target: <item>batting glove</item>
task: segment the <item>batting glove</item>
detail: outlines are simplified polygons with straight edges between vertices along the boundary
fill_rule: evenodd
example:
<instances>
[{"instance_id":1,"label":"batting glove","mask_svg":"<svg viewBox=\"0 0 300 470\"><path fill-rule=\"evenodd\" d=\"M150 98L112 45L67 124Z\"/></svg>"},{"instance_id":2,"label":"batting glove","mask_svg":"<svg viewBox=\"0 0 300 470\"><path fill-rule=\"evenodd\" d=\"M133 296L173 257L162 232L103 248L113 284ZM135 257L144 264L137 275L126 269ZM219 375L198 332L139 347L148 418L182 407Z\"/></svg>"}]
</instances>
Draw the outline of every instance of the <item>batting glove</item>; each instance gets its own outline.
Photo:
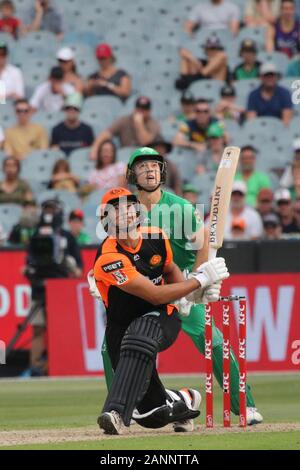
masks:
<instances>
[{"instance_id":1,"label":"batting glove","mask_svg":"<svg viewBox=\"0 0 300 470\"><path fill-rule=\"evenodd\" d=\"M189 316L190 312L191 309L194 304L194 301L189 301L184 297L177 302L176 301L176 305L179 311L179 314L184 317L185 317Z\"/></svg>"},{"instance_id":2,"label":"batting glove","mask_svg":"<svg viewBox=\"0 0 300 470\"><path fill-rule=\"evenodd\" d=\"M224 258L216 258L204 263L198 268L196 272L189 274L189 277L197 280L202 288L203 289L215 283L223 280L228 278L229 274Z\"/></svg>"},{"instance_id":3,"label":"batting glove","mask_svg":"<svg viewBox=\"0 0 300 470\"><path fill-rule=\"evenodd\" d=\"M90 270L87 276L87 278L89 285L89 291L92 297L93 297L99 300L103 300L102 299L101 295L97 287L96 282L94 276L93 270Z\"/></svg>"}]
</instances>

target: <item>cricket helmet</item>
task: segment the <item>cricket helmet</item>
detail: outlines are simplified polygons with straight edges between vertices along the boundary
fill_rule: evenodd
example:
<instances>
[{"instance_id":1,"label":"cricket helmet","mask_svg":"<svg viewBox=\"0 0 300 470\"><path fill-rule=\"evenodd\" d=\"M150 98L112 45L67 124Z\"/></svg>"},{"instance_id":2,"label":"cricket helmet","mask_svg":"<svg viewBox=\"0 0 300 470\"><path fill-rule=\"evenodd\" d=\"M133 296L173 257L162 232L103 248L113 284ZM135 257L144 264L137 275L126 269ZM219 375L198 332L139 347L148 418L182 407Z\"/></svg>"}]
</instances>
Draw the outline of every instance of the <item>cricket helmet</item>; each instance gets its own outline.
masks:
<instances>
[{"instance_id":1,"label":"cricket helmet","mask_svg":"<svg viewBox=\"0 0 300 470\"><path fill-rule=\"evenodd\" d=\"M152 148L148 147L142 147L135 150L131 155L127 167L127 173L126 175L128 183L137 186L138 189L144 189L137 184L136 176L135 174L134 167L137 162L146 161L152 160L157 161L161 164L160 173L161 176L160 185L165 183L166 179L166 163L164 157Z\"/></svg>"},{"instance_id":2,"label":"cricket helmet","mask_svg":"<svg viewBox=\"0 0 300 470\"><path fill-rule=\"evenodd\" d=\"M141 225L140 224L140 212L138 200L136 196L130 191L124 188L120 187L115 188L111 189L104 194L101 201L100 219L103 226L105 232L110 233L109 220L108 216L109 214L109 208L113 206L116 207L122 202L126 203L131 202L136 206L137 221L137 226Z\"/></svg>"}]
</instances>

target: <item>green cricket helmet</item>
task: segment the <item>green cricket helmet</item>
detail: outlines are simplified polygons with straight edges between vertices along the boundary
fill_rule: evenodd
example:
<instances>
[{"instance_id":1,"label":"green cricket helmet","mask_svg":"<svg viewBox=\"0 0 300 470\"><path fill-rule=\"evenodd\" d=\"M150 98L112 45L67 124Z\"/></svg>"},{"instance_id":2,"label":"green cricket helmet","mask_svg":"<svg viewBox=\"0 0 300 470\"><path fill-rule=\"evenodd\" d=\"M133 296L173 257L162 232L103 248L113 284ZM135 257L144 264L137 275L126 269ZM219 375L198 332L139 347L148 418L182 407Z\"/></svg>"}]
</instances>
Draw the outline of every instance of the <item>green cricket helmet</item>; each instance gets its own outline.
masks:
<instances>
[{"instance_id":1,"label":"green cricket helmet","mask_svg":"<svg viewBox=\"0 0 300 470\"><path fill-rule=\"evenodd\" d=\"M137 162L145 161L150 160L154 160L158 161L161 165L160 166L160 172L161 176L160 185L165 183L166 179L166 168L167 166L164 157L152 148L148 147L139 148L131 154L127 167L127 173L126 175L128 183L134 185L138 187L138 189L143 189L137 183L134 167Z\"/></svg>"}]
</instances>

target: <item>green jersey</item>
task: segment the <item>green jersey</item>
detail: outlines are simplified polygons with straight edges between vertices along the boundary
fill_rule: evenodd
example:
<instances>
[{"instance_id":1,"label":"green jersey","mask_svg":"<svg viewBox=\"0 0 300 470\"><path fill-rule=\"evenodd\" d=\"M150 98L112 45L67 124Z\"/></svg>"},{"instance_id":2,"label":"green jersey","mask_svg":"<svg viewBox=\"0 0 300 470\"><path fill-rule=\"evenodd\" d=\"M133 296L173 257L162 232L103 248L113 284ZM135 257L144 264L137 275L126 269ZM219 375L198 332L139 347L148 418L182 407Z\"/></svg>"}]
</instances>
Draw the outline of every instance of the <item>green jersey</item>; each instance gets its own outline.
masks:
<instances>
[{"instance_id":1,"label":"green jersey","mask_svg":"<svg viewBox=\"0 0 300 470\"><path fill-rule=\"evenodd\" d=\"M143 224L150 226L156 226L164 230L170 241L173 253L174 261L182 271L185 269L191 270L195 262L196 252L191 241L194 235L202 225L203 221L197 209L188 201L178 196L166 191L162 191L160 201L155 205L151 211L143 215Z\"/></svg>"}]
</instances>

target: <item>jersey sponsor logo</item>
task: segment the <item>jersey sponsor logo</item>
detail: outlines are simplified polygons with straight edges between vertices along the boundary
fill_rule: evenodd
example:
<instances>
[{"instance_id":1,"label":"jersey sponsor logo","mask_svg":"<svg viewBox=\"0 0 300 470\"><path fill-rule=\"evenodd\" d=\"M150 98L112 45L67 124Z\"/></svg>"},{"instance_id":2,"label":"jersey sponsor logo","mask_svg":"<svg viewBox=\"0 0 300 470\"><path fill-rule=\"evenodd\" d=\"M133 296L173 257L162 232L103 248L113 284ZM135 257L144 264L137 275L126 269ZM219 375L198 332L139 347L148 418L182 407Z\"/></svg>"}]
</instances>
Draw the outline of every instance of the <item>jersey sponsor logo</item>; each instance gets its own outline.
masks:
<instances>
[{"instance_id":1,"label":"jersey sponsor logo","mask_svg":"<svg viewBox=\"0 0 300 470\"><path fill-rule=\"evenodd\" d=\"M140 260L140 255L136 254L135 256L134 254L134 261L136 261Z\"/></svg>"},{"instance_id":2,"label":"jersey sponsor logo","mask_svg":"<svg viewBox=\"0 0 300 470\"><path fill-rule=\"evenodd\" d=\"M160 276L156 277L158 278L150 279L153 284L156 285L160 285L162 281L163 277L161 274Z\"/></svg>"},{"instance_id":3,"label":"jersey sponsor logo","mask_svg":"<svg viewBox=\"0 0 300 470\"><path fill-rule=\"evenodd\" d=\"M102 266L102 270L107 273L113 271L117 270L124 267L123 262L120 260L113 263L110 263Z\"/></svg>"},{"instance_id":4,"label":"jersey sponsor logo","mask_svg":"<svg viewBox=\"0 0 300 470\"><path fill-rule=\"evenodd\" d=\"M113 277L114 277L117 282L118 285L121 285L125 283L128 279L127 275L125 274L123 270L118 270L111 273Z\"/></svg>"},{"instance_id":5,"label":"jersey sponsor logo","mask_svg":"<svg viewBox=\"0 0 300 470\"><path fill-rule=\"evenodd\" d=\"M154 267L159 265L160 263L161 265L162 260L162 256L156 254L151 257L150 262L149 260L150 265Z\"/></svg>"}]
</instances>

